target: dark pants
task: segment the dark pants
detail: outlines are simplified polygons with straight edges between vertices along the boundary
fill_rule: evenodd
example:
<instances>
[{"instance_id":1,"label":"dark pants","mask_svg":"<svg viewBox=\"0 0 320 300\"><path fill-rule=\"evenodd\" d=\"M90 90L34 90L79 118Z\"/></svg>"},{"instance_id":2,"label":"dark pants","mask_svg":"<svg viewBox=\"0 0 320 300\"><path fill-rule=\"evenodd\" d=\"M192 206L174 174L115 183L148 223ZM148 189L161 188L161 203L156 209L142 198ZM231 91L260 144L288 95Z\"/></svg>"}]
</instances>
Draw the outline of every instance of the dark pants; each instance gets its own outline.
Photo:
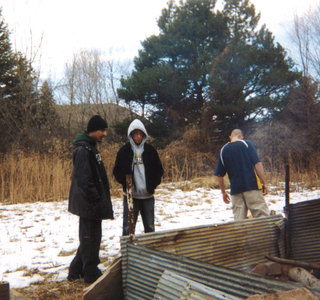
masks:
<instances>
[{"instance_id":1,"label":"dark pants","mask_svg":"<svg viewBox=\"0 0 320 300\"><path fill-rule=\"evenodd\" d=\"M154 220L154 207L155 201L153 195L151 198L145 199L137 199L133 198L134 214L134 225L136 224L139 212L140 212L142 219L145 233L149 232L153 232L155 231ZM123 236L125 235L129 235L128 213L127 196L124 196L123 201L124 210L123 219Z\"/></svg>"},{"instance_id":2,"label":"dark pants","mask_svg":"<svg viewBox=\"0 0 320 300\"><path fill-rule=\"evenodd\" d=\"M102 231L101 226L102 220L93 220L80 217L79 224L79 236L80 244L78 249L76 255L72 261L69 268L69 276L75 278L84 278L85 282L91 283L95 281L95 280L103 274L97 267L100 262L99 255Z\"/></svg>"}]
</instances>

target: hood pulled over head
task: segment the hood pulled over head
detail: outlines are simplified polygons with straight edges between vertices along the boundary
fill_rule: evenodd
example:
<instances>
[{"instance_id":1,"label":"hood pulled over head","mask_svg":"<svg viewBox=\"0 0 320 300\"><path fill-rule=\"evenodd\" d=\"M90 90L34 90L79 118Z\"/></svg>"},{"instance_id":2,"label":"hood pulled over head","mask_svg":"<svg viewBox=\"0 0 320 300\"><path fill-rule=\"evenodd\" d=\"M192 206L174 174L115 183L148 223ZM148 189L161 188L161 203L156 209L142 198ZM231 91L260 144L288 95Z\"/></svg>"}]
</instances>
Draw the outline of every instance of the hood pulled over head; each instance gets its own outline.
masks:
<instances>
[{"instance_id":1,"label":"hood pulled over head","mask_svg":"<svg viewBox=\"0 0 320 300\"><path fill-rule=\"evenodd\" d=\"M136 119L134 120L133 120L129 126L127 135L128 135L129 140L131 144L131 145L135 144L132 137L131 133L135 130L139 130L143 132L144 134L143 140L142 141L140 145L143 145L147 139L148 135L148 134L144 125L140 120Z\"/></svg>"}]
</instances>

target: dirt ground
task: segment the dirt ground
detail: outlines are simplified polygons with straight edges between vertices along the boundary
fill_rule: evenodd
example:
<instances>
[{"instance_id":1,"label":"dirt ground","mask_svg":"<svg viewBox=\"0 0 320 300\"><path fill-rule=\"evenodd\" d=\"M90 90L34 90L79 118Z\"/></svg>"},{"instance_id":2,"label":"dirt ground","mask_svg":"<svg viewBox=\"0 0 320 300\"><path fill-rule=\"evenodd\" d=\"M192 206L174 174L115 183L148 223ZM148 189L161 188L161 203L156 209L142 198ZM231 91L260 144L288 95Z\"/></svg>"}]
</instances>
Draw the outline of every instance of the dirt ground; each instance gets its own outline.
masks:
<instances>
[{"instance_id":1,"label":"dirt ground","mask_svg":"<svg viewBox=\"0 0 320 300\"><path fill-rule=\"evenodd\" d=\"M66 280L60 282L44 281L37 284L33 284L28 287L20 289L14 289L16 291L30 300L60 299L61 300L82 300L83 290L90 285L80 281L73 282L69 282Z\"/></svg>"}]
</instances>

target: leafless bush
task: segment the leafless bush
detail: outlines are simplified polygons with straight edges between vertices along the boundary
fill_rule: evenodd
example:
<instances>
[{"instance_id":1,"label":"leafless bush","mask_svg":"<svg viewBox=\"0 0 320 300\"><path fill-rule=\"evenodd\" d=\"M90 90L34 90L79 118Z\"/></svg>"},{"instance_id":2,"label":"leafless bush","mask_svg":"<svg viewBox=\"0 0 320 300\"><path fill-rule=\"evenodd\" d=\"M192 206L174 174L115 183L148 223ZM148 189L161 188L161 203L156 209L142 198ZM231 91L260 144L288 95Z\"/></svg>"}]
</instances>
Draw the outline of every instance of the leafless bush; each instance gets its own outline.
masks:
<instances>
[{"instance_id":1,"label":"leafless bush","mask_svg":"<svg viewBox=\"0 0 320 300\"><path fill-rule=\"evenodd\" d=\"M171 182L175 182L189 180L196 178L208 176L212 176L216 162L215 154L208 151L208 136L196 129L191 129L186 132L181 139L172 143L163 150L159 151L162 163L165 171L164 180Z\"/></svg>"}]
</instances>

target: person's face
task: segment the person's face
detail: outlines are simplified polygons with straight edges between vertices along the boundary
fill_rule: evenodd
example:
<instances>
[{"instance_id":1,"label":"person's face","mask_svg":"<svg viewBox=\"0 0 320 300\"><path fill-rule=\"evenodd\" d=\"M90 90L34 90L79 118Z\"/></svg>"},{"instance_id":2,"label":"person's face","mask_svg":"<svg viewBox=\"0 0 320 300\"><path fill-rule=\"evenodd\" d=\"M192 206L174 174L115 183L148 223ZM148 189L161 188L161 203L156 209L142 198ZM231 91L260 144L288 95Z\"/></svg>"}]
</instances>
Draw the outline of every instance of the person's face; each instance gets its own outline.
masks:
<instances>
[{"instance_id":1,"label":"person's face","mask_svg":"<svg viewBox=\"0 0 320 300\"><path fill-rule=\"evenodd\" d=\"M143 135L144 136L142 131L137 129L132 132L132 137L135 143L135 144L140 145L143 139Z\"/></svg>"},{"instance_id":2,"label":"person's face","mask_svg":"<svg viewBox=\"0 0 320 300\"><path fill-rule=\"evenodd\" d=\"M96 140L96 141L101 142L106 135L107 133L107 129L101 129L103 130L99 130L89 133L90 136Z\"/></svg>"}]
</instances>

